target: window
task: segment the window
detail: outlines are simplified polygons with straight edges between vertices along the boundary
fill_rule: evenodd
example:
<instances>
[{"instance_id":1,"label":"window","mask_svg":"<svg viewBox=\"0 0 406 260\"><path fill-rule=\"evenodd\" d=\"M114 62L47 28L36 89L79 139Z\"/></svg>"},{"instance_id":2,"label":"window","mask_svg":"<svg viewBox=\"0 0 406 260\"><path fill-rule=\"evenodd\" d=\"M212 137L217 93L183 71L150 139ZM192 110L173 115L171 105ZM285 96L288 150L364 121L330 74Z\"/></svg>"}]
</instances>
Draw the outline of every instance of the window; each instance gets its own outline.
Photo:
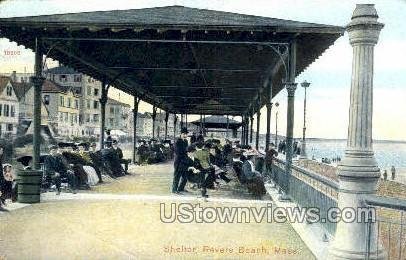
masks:
<instances>
[{"instance_id":1,"label":"window","mask_svg":"<svg viewBox=\"0 0 406 260\"><path fill-rule=\"evenodd\" d=\"M74 120L74 114L70 114L70 124L73 124Z\"/></svg>"},{"instance_id":2,"label":"window","mask_svg":"<svg viewBox=\"0 0 406 260\"><path fill-rule=\"evenodd\" d=\"M110 126L113 126L114 124L114 118L109 118L110 124Z\"/></svg>"},{"instance_id":3,"label":"window","mask_svg":"<svg viewBox=\"0 0 406 260\"><path fill-rule=\"evenodd\" d=\"M75 99L75 109L79 109L79 100L77 99Z\"/></svg>"},{"instance_id":4,"label":"window","mask_svg":"<svg viewBox=\"0 0 406 260\"><path fill-rule=\"evenodd\" d=\"M7 124L7 131L12 132L13 130L13 125L11 124Z\"/></svg>"},{"instance_id":5,"label":"window","mask_svg":"<svg viewBox=\"0 0 406 260\"><path fill-rule=\"evenodd\" d=\"M99 114L93 114L93 122L98 123L99 121Z\"/></svg>"},{"instance_id":6,"label":"window","mask_svg":"<svg viewBox=\"0 0 406 260\"><path fill-rule=\"evenodd\" d=\"M113 114L114 114L114 107L110 107L110 113Z\"/></svg>"},{"instance_id":7,"label":"window","mask_svg":"<svg viewBox=\"0 0 406 260\"><path fill-rule=\"evenodd\" d=\"M1 104L0 104L0 116L2 116L2 109L3 105Z\"/></svg>"},{"instance_id":8,"label":"window","mask_svg":"<svg viewBox=\"0 0 406 260\"><path fill-rule=\"evenodd\" d=\"M99 90L100 89L96 88L94 90L94 96L98 96L99 94Z\"/></svg>"},{"instance_id":9,"label":"window","mask_svg":"<svg viewBox=\"0 0 406 260\"><path fill-rule=\"evenodd\" d=\"M89 114L85 114L85 118L87 123L91 122L90 121L90 115Z\"/></svg>"},{"instance_id":10,"label":"window","mask_svg":"<svg viewBox=\"0 0 406 260\"><path fill-rule=\"evenodd\" d=\"M81 82L82 78L81 80L81 75L74 75L74 82Z\"/></svg>"},{"instance_id":11,"label":"window","mask_svg":"<svg viewBox=\"0 0 406 260\"><path fill-rule=\"evenodd\" d=\"M60 106L63 107L64 107L64 97L62 96L60 96Z\"/></svg>"},{"instance_id":12,"label":"window","mask_svg":"<svg viewBox=\"0 0 406 260\"><path fill-rule=\"evenodd\" d=\"M72 104L71 103L71 98L69 98L71 97L67 98L67 107L70 108Z\"/></svg>"},{"instance_id":13,"label":"window","mask_svg":"<svg viewBox=\"0 0 406 260\"><path fill-rule=\"evenodd\" d=\"M67 80L67 75L62 75L64 74L60 75L59 76L59 80L62 82L66 82Z\"/></svg>"},{"instance_id":14,"label":"window","mask_svg":"<svg viewBox=\"0 0 406 260\"><path fill-rule=\"evenodd\" d=\"M15 106L13 105L11 105L11 110L10 115L11 117L15 117Z\"/></svg>"},{"instance_id":15,"label":"window","mask_svg":"<svg viewBox=\"0 0 406 260\"><path fill-rule=\"evenodd\" d=\"M87 95L89 95L90 97L91 93L91 86L87 86Z\"/></svg>"},{"instance_id":16,"label":"window","mask_svg":"<svg viewBox=\"0 0 406 260\"><path fill-rule=\"evenodd\" d=\"M48 95L44 95L44 103L45 105L49 105L50 101L50 96Z\"/></svg>"},{"instance_id":17,"label":"window","mask_svg":"<svg viewBox=\"0 0 406 260\"><path fill-rule=\"evenodd\" d=\"M90 109L90 100L86 100L87 104L87 109Z\"/></svg>"},{"instance_id":18,"label":"window","mask_svg":"<svg viewBox=\"0 0 406 260\"><path fill-rule=\"evenodd\" d=\"M59 112L59 121L62 122L63 122L63 113L61 112Z\"/></svg>"},{"instance_id":19,"label":"window","mask_svg":"<svg viewBox=\"0 0 406 260\"><path fill-rule=\"evenodd\" d=\"M95 100L93 106L94 109L98 109L98 101Z\"/></svg>"},{"instance_id":20,"label":"window","mask_svg":"<svg viewBox=\"0 0 406 260\"><path fill-rule=\"evenodd\" d=\"M9 105L5 104L4 107L4 115L5 117L9 117Z\"/></svg>"},{"instance_id":21,"label":"window","mask_svg":"<svg viewBox=\"0 0 406 260\"><path fill-rule=\"evenodd\" d=\"M7 96L12 96L12 88L13 87L9 86L7 88L6 94L7 92Z\"/></svg>"},{"instance_id":22,"label":"window","mask_svg":"<svg viewBox=\"0 0 406 260\"><path fill-rule=\"evenodd\" d=\"M66 111L64 114L64 121L67 123L69 119L68 117L69 117L68 113Z\"/></svg>"}]
</instances>

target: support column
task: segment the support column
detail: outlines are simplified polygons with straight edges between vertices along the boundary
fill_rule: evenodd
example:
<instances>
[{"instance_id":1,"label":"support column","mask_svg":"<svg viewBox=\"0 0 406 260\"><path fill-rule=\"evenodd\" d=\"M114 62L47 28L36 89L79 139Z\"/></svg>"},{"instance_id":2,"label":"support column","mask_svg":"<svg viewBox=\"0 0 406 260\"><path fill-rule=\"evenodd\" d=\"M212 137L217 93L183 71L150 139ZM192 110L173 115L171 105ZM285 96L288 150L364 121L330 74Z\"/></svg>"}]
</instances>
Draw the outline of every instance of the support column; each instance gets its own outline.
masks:
<instances>
[{"instance_id":1,"label":"support column","mask_svg":"<svg viewBox=\"0 0 406 260\"><path fill-rule=\"evenodd\" d=\"M203 115L203 136L206 137L206 132L205 121L206 123L205 118L207 116Z\"/></svg>"},{"instance_id":2,"label":"support column","mask_svg":"<svg viewBox=\"0 0 406 260\"><path fill-rule=\"evenodd\" d=\"M241 115L241 123L242 121L241 128L241 145L245 144L244 143L245 130L244 127L245 121L243 120L245 120L243 115Z\"/></svg>"},{"instance_id":3,"label":"support column","mask_svg":"<svg viewBox=\"0 0 406 260\"><path fill-rule=\"evenodd\" d=\"M167 132L169 116L169 112L166 112L165 115L165 141L167 138Z\"/></svg>"},{"instance_id":4,"label":"support column","mask_svg":"<svg viewBox=\"0 0 406 260\"><path fill-rule=\"evenodd\" d=\"M203 136L203 117L201 113L200 115L200 122L199 120L200 126L200 132Z\"/></svg>"},{"instance_id":5,"label":"support column","mask_svg":"<svg viewBox=\"0 0 406 260\"><path fill-rule=\"evenodd\" d=\"M174 126L173 139L175 143L176 140L176 133L177 125L178 117L175 113L174 116Z\"/></svg>"},{"instance_id":6,"label":"support column","mask_svg":"<svg viewBox=\"0 0 406 260\"><path fill-rule=\"evenodd\" d=\"M256 136L256 150L259 150L259 144L260 128L260 118L261 114L260 109L261 108L259 104L257 112L256 124L257 123L256 129L257 127Z\"/></svg>"},{"instance_id":7,"label":"support column","mask_svg":"<svg viewBox=\"0 0 406 260\"><path fill-rule=\"evenodd\" d=\"M156 117L157 107L155 106L153 106L152 121L153 119L152 126L152 138L155 138L155 127Z\"/></svg>"},{"instance_id":8,"label":"support column","mask_svg":"<svg viewBox=\"0 0 406 260\"><path fill-rule=\"evenodd\" d=\"M40 39L36 38L35 41L35 76L31 78L34 85L34 101L33 132L33 168L36 170L40 170L40 160L41 138L40 132L41 128L41 114L42 86L45 79L43 78L42 73L43 61L42 63L43 56L42 47L42 43Z\"/></svg>"},{"instance_id":9,"label":"support column","mask_svg":"<svg viewBox=\"0 0 406 260\"><path fill-rule=\"evenodd\" d=\"M286 89L288 93L287 108L287 116L286 139L286 162L285 171L287 176L286 181L286 187L285 194L281 198L281 199L289 200L290 184L290 178L292 170L293 146L293 140L294 118L294 99L295 91L297 87L297 83L294 83L296 75L296 51L297 45L295 39L290 45L289 62L289 82L285 82Z\"/></svg>"},{"instance_id":10,"label":"support column","mask_svg":"<svg viewBox=\"0 0 406 260\"><path fill-rule=\"evenodd\" d=\"M226 134L226 138L229 138L229 115L227 115L227 119Z\"/></svg>"},{"instance_id":11,"label":"support column","mask_svg":"<svg viewBox=\"0 0 406 260\"><path fill-rule=\"evenodd\" d=\"M350 43L353 48L353 54L351 86L349 120L347 146L344 157L338 167L338 174L340 187L338 197L338 207L342 209L346 208L357 209L364 206L364 195L375 194L377 189L377 184L380 177L380 172L375 159L372 144L373 82L374 46L377 42L383 25L377 21L378 16L373 4L358 4L347 27ZM353 221L349 223L342 221L338 222L334 240L330 249L330 259L385 259L385 254L377 238L377 231L376 222L371 222L369 237L367 231L368 224L366 219L359 221ZM371 241L368 246L367 240Z\"/></svg>"},{"instance_id":12,"label":"support column","mask_svg":"<svg viewBox=\"0 0 406 260\"><path fill-rule=\"evenodd\" d=\"M249 140L250 138L250 143L254 142L253 141L253 127L254 121L253 123L254 119L253 113L254 115L253 111L250 116L250 122L251 120L250 125L250 136Z\"/></svg>"},{"instance_id":13,"label":"support column","mask_svg":"<svg viewBox=\"0 0 406 260\"><path fill-rule=\"evenodd\" d=\"M101 112L100 131L100 149L103 149L104 147L105 126L106 104L107 104L108 96L108 87L106 81L103 81L101 87L101 91L100 106Z\"/></svg>"},{"instance_id":14,"label":"support column","mask_svg":"<svg viewBox=\"0 0 406 260\"><path fill-rule=\"evenodd\" d=\"M271 83L268 84L267 95L267 101L266 103L267 111L266 132L265 151L268 151L269 149L270 142L271 128L271 121L272 103L272 87Z\"/></svg>"},{"instance_id":15,"label":"support column","mask_svg":"<svg viewBox=\"0 0 406 260\"><path fill-rule=\"evenodd\" d=\"M134 164L136 160L137 146L136 148L137 140L137 120L138 114L139 98L137 98L134 94L134 101L133 118L133 162Z\"/></svg>"}]
</instances>

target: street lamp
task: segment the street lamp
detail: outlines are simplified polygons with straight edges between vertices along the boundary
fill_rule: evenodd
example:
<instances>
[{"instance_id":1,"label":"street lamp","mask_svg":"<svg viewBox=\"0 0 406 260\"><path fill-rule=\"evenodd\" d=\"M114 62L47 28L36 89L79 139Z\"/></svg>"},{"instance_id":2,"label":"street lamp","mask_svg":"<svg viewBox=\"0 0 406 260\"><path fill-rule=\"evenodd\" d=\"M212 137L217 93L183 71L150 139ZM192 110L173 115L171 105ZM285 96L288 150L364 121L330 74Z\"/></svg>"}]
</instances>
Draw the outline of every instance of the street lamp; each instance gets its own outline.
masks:
<instances>
[{"instance_id":1,"label":"street lamp","mask_svg":"<svg viewBox=\"0 0 406 260\"><path fill-rule=\"evenodd\" d=\"M279 103L277 102L275 103L276 111L275 124L276 128L275 135L275 147L278 147L278 109L277 109L279 105Z\"/></svg>"},{"instance_id":2,"label":"street lamp","mask_svg":"<svg viewBox=\"0 0 406 260\"><path fill-rule=\"evenodd\" d=\"M311 84L305 81L301 83L301 85L304 89L305 90L304 103L304 111L303 128L303 135L302 142L301 153L299 158L302 159L307 159L306 148L306 141L305 137L306 131L306 109L307 93L307 89L310 85Z\"/></svg>"}]
</instances>

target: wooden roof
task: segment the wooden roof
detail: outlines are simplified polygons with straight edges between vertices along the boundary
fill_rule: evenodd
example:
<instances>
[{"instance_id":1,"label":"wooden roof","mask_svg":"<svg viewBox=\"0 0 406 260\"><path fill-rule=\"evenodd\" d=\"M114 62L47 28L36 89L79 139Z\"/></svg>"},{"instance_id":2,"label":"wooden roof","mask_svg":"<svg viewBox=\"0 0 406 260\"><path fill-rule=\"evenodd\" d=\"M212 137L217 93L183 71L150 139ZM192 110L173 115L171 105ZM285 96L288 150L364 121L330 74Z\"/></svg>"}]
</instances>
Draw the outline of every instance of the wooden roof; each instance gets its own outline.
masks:
<instances>
[{"instance_id":1,"label":"wooden roof","mask_svg":"<svg viewBox=\"0 0 406 260\"><path fill-rule=\"evenodd\" d=\"M294 40L297 44L296 76L320 56L344 31L343 27L293 21L178 6L154 8L51 15L0 19L0 36L8 38L31 49L35 49L35 37L41 38L45 54L78 71L89 75L101 81L105 80L117 88L170 112L194 114L219 114L240 115L257 108L256 103L266 85L272 82L274 96L282 89L285 72L281 58L286 62L287 56L287 46Z\"/></svg>"}]
</instances>

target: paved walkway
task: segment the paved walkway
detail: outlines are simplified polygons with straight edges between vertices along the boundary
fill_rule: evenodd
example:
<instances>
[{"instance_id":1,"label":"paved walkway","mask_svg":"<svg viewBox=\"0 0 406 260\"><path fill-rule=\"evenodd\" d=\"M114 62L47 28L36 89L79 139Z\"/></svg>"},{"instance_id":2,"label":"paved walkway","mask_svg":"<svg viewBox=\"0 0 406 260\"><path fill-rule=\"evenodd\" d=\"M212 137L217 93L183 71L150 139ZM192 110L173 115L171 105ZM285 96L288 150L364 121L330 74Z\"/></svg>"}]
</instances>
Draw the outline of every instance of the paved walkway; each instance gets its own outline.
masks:
<instances>
[{"instance_id":1,"label":"paved walkway","mask_svg":"<svg viewBox=\"0 0 406 260\"><path fill-rule=\"evenodd\" d=\"M188 203L192 206L198 205L203 208L223 209L238 206L242 206L257 211L272 204L268 197L263 200L256 200L243 191L238 191L238 185L234 184L226 185L218 191L211 191L209 200L205 201L193 193L187 195L177 196L170 194L169 187L172 180L172 167L168 164L148 166L137 166L132 168L132 175L96 187L91 191L74 195L65 193L58 197L51 192L43 194L41 203L24 207L5 214L0 213L0 259L158 259L205 259L210 258L243 259L314 259L314 257L288 223L267 223L266 218L257 222L252 219L249 223L222 223L218 221L211 223L181 223L175 219L174 223L164 223L165 218L160 214L163 208L168 219L172 203Z\"/></svg>"}]
</instances>

